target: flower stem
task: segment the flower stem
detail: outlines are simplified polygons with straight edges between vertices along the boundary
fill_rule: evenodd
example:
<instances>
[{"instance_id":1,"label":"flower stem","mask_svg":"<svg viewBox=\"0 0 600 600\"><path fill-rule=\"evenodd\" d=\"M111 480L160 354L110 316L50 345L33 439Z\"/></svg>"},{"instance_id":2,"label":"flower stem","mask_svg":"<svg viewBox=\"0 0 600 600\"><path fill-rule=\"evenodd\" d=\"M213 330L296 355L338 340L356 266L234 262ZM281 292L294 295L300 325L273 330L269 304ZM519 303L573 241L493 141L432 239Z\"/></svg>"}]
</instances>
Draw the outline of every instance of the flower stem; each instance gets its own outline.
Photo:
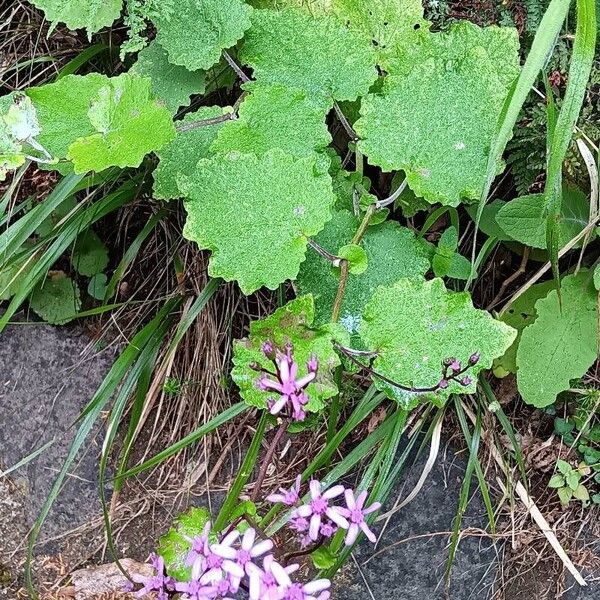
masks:
<instances>
[{"instance_id":1,"label":"flower stem","mask_svg":"<svg viewBox=\"0 0 600 600\"><path fill-rule=\"evenodd\" d=\"M246 75L242 69L231 56L227 51L223 51L223 56L228 64L232 68L243 83L251 82L251 78Z\"/></svg>"},{"instance_id":2,"label":"flower stem","mask_svg":"<svg viewBox=\"0 0 600 600\"><path fill-rule=\"evenodd\" d=\"M267 449L267 451L263 460L261 466L258 476L253 488L250 498L252 502L256 501L259 495L263 483L266 476L268 467L272 459L276 449L282 437L286 431L288 423L287 420L282 420L273 439Z\"/></svg>"},{"instance_id":3,"label":"flower stem","mask_svg":"<svg viewBox=\"0 0 600 600\"><path fill-rule=\"evenodd\" d=\"M339 267L342 260L340 257L336 256L329 252L313 240L309 238L308 245L313 249L321 256L327 260L335 267Z\"/></svg>"}]
</instances>

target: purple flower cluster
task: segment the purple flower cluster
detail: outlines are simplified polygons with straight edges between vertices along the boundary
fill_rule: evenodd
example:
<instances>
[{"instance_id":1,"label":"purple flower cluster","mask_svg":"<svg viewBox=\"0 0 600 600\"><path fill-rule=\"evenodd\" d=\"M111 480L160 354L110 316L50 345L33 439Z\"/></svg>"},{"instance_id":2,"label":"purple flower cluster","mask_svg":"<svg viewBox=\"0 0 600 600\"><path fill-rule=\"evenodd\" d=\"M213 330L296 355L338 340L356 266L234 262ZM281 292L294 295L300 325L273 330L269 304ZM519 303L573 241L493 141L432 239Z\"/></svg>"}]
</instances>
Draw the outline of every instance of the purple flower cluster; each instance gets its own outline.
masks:
<instances>
[{"instance_id":1,"label":"purple flower cluster","mask_svg":"<svg viewBox=\"0 0 600 600\"><path fill-rule=\"evenodd\" d=\"M472 382L472 378L469 376L464 374L468 369L476 365L480 359L480 355L477 351L469 357L467 365L463 366L459 360L453 357L448 358L443 361L443 370L442 377L437 386L440 389L447 389L451 381L455 381L465 387L469 386Z\"/></svg>"},{"instance_id":2,"label":"purple flower cluster","mask_svg":"<svg viewBox=\"0 0 600 600\"><path fill-rule=\"evenodd\" d=\"M340 529L346 530L345 543L348 547L356 541L361 530L371 542L375 542L376 538L366 522L366 516L380 509L381 505L378 501L365 508L368 493L364 491L357 495L354 490L345 488L341 485L336 485L323 492L321 482L314 480L309 482L309 497L307 502L302 504L300 500L300 491L301 479L299 475L293 487L288 490L281 489L279 493L274 493L267 497L268 501L275 503L282 503L287 506L294 507L289 522L289 526L300 534L303 546L308 546L311 542L315 542L322 538L330 538ZM337 506L331 502L342 496L346 506Z\"/></svg>"},{"instance_id":3,"label":"purple flower cluster","mask_svg":"<svg viewBox=\"0 0 600 600\"><path fill-rule=\"evenodd\" d=\"M298 378L299 364L293 360L293 348L292 344L287 344L283 352L275 348L272 342L268 341L262 345L262 353L274 364L275 370L270 371L255 363L250 366L254 369L262 373L255 383L261 391L274 392L277 396L269 397L267 402L270 413L276 415L287 409L291 418L297 421L303 421L306 416L305 406L310 401L305 389L316 379L318 368L318 359L312 355L307 362L307 374Z\"/></svg>"},{"instance_id":4,"label":"purple flower cluster","mask_svg":"<svg viewBox=\"0 0 600 600\"><path fill-rule=\"evenodd\" d=\"M153 555L150 560L158 573L150 577L135 576L134 580L144 586L135 595L141 597L150 592L157 592L157 600L166 600L170 594L179 593L182 600L233 600L240 589L248 591L250 600L328 600L330 583L327 578L304 583L294 582L290 576L299 569L299 565L293 564L284 567L278 563L270 552L274 543L270 540L257 541L257 534L255 529L249 527L241 537L237 529L230 532L211 544L210 538L211 524L207 523L201 535L188 539L191 547L186 558L186 564L191 567L190 581L178 582L164 574L164 559ZM257 565L255 560L262 557L262 566Z\"/></svg>"}]
</instances>

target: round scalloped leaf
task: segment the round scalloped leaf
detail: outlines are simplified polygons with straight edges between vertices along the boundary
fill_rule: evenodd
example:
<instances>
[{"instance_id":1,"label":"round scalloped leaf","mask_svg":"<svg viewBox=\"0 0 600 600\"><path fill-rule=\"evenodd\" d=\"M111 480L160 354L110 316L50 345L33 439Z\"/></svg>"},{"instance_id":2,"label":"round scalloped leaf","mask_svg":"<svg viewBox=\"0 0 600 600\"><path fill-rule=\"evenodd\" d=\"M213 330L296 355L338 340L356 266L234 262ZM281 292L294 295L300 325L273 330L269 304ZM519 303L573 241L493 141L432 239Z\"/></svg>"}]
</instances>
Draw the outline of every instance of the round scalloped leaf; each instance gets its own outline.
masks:
<instances>
[{"instance_id":1,"label":"round scalloped leaf","mask_svg":"<svg viewBox=\"0 0 600 600\"><path fill-rule=\"evenodd\" d=\"M289 9L280 10L255 10L252 17L252 28L247 32L239 59L253 68L255 78L263 83L281 84L288 87L299 87L324 106L331 106L333 100L353 100L366 93L377 78L376 55L368 37L360 32L350 30L334 17L327 15L312 16L303 10Z\"/></svg>"},{"instance_id":2,"label":"round scalloped leaf","mask_svg":"<svg viewBox=\"0 0 600 600\"><path fill-rule=\"evenodd\" d=\"M555 288L547 296L535 302L536 321L523 330L516 357L518 390L525 402L537 407L544 407L553 403L560 392L569 389L571 380L582 377L597 358L598 330L598 295L594 289L592 272L583 268L578 274L564 277L561 282L561 292L562 310Z\"/></svg>"},{"instance_id":3,"label":"round scalloped leaf","mask_svg":"<svg viewBox=\"0 0 600 600\"><path fill-rule=\"evenodd\" d=\"M192 507L186 512L179 515L174 521L172 526L167 533L160 538L157 552L164 560L167 574L179 581L189 581L192 568L186 565L186 559L191 547L191 543L188 538L192 538L202 534L205 526L211 519L210 513L204 507Z\"/></svg>"},{"instance_id":4,"label":"round scalloped leaf","mask_svg":"<svg viewBox=\"0 0 600 600\"><path fill-rule=\"evenodd\" d=\"M248 337L234 342L232 378L239 388L241 396L246 403L261 408L266 408L268 399L273 393L261 391L256 387L257 371L251 369L249 365L254 362L271 370L273 366L261 351L262 344L267 341L273 342L276 347L283 349L287 343L292 343L294 359L300 366L299 375L305 374L307 361L313 354L319 358L319 368L316 380L306 389L310 399L307 409L314 412L323 408L325 400L332 397L338 393L333 374L334 369L340 364L340 360L333 346L333 340L344 334L330 327L314 327L314 301L310 294L293 300L265 319L251 323ZM336 331L335 337L331 331Z\"/></svg>"},{"instance_id":5,"label":"round scalloped leaf","mask_svg":"<svg viewBox=\"0 0 600 600\"><path fill-rule=\"evenodd\" d=\"M297 89L291 89L281 85L272 85L254 84L248 88L251 92L239 107L239 118L224 125L220 130L211 148L213 152L226 152L234 151L261 155L273 148L279 148L296 157L306 157L323 150L330 144L331 138L325 122L325 112L308 99L304 91Z\"/></svg>"},{"instance_id":6,"label":"round scalloped leaf","mask_svg":"<svg viewBox=\"0 0 600 600\"><path fill-rule=\"evenodd\" d=\"M206 87L206 73L202 71L190 71L184 67L170 63L166 51L154 41L139 52L137 61L131 68L129 72L136 75L150 78L152 90L155 96L166 105L171 114L176 114L180 106L187 106L190 102L190 97L194 94L204 94Z\"/></svg>"},{"instance_id":7,"label":"round scalloped leaf","mask_svg":"<svg viewBox=\"0 0 600 600\"><path fill-rule=\"evenodd\" d=\"M78 236L73 248L71 256L71 262L75 270L82 276L91 277L101 272L107 267L109 260L108 249L104 243L94 231L89 229Z\"/></svg>"},{"instance_id":8,"label":"round scalloped leaf","mask_svg":"<svg viewBox=\"0 0 600 600\"><path fill-rule=\"evenodd\" d=\"M91 101L110 80L107 76L96 73L92 73L84 76L76 75L68 75L53 83L28 89L26 93L31 99L36 109L41 131L37 138L38 142L44 146L53 157L60 158L66 157L69 147L77 138L93 135L96 131L88 116Z\"/></svg>"},{"instance_id":9,"label":"round scalloped leaf","mask_svg":"<svg viewBox=\"0 0 600 600\"><path fill-rule=\"evenodd\" d=\"M46 19L54 25L60 22L65 23L70 30L85 28L89 36L104 27L108 27L120 16L123 0L31 0L34 5L44 11Z\"/></svg>"},{"instance_id":10,"label":"round scalloped leaf","mask_svg":"<svg viewBox=\"0 0 600 600\"><path fill-rule=\"evenodd\" d=\"M335 200L329 175L315 169L315 158L296 159L275 148L260 157L249 154L230 153L199 161L196 171L191 175L178 176L178 186L187 200L185 204L188 215L184 230L184 237L198 243L200 248L211 250L212 254L209 264L209 275L230 281L236 280L245 294L249 294L264 286L274 289L286 279L295 279L306 252L307 238L317 234L331 217L330 208Z\"/></svg>"},{"instance_id":11,"label":"round scalloped leaf","mask_svg":"<svg viewBox=\"0 0 600 600\"><path fill-rule=\"evenodd\" d=\"M95 299L102 301L104 297L106 290L106 286L108 279L106 274L102 273L98 273L91 278L88 284L87 290L89 295Z\"/></svg>"},{"instance_id":12,"label":"round scalloped leaf","mask_svg":"<svg viewBox=\"0 0 600 600\"><path fill-rule=\"evenodd\" d=\"M378 353L372 365L376 372L402 385L423 388L435 386L440 381L444 359L454 357L466 364L470 356L477 351L481 355L478 363L468 371L472 381L467 387L451 381L448 388L437 393L438 399L445 399L452 393L472 393L476 391L477 374L482 370L490 367L494 358L502 355L515 339L517 332L507 325L496 320L485 310L474 309L470 295L466 292L449 292L440 278L428 281L417 279L402 279L390 287L379 287L366 307L359 332L367 348ZM374 376L375 385L393 399L408 407L413 406L418 402L418 394L406 392Z\"/></svg>"},{"instance_id":13,"label":"round scalloped leaf","mask_svg":"<svg viewBox=\"0 0 600 600\"><path fill-rule=\"evenodd\" d=\"M111 166L128 167L136 167L140 165L145 155L162 147L175 137L175 130L169 110L157 102L151 95L151 83L149 79L125 73L119 76L109 79L108 84L101 87L92 99L88 112L88 118L95 130L93 134L76 139L69 147L67 158L73 162L76 173L83 173L91 170L100 171Z\"/></svg>"},{"instance_id":14,"label":"round scalloped leaf","mask_svg":"<svg viewBox=\"0 0 600 600\"><path fill-rule=\"evenodd\" d=\"M368 264L366 271L360 275L349 275L341 311L340 322L350 334L356 334L365 306L379 285L392 285L402 277L422 276L429 270L429 263L425 249L418 241L410 230L393 221L389 221L368 228L361 244L366 253ZM333 269L328 261L309 248L306 261L302 263L296 284L300 293L312 293L315 299L317 324L327 323L331 320L332 309L339 285L339 269ZM333 254L337 254L340 248L349 243L361 222L349 212L345 211L334 212L333 218L315 238L316 242Z\"/></svg>"},{"instance_id":15,"label":"round scalloped leaf","mask_svg":"<svg viewBox=\"0 0 600 600\"><path fill-rule=\"evenodd\" d=\"M60 272L52 275L45 280L42 285L33 291L30 298L30 307L39 316L48 323L57 325L64 324L74 319L81 307L80 292L76 283L70 278Z\"/></svg>"},{"instance_id":16,"label":"round scalloped leaf","mask_svg":"<svg viewBox=\"0 0 600 600\"><path fill-rule=\"evenodd\" d=\"M351 26L363 32L371 39L379 58L377 63L386 68L390 58L401 55L406 47L416 43L420 33L429 29L430 23L423 16L423 6L420 0L370 0L366 2L362 0L332 0L335 13Z\"/></svg>"},{"instance_id":17,"label":"round scalloped leaf","mask_svg":"<svg viewBox=\"0 0 600 600\"><path fill-rule=\"evenodd\" d=\"M343 246L338 250L337 255L340 258L345 259L348 263L348 274L359 275L365 272L368 267L368 257L365 250L361 246L354 244L348 244Z\"/></svg>"},{"instance_id":18,"label":"round scalloped leaf","mask_svg":"<svg viewBox=\"0 0 600 600\"><path fill-rule=\"evenodd\" d=\"M157 29L156 41L168 52L169 60L174 64L183 66L192 71L200 69L207 70L219 61L222 51L235 45L249 27L252 8L242 0L180 0L175 10L161 11L153 19Z\"/></svg>"},{"instance_id":19,"label":"round scalloped leaf","mask_svg":"<svg viewBox=\"0 0 600 600\"><path fill-rule=\"evenodd\" d=\"M407 47L407 52L401 53L386 79L381 93L371 93L362 100L361 117L355 124L355 130L362 139L358 148L368 156L369 162L387 171L405 170L410 188L418 195L433 203L456 206L464 199L478 199L486 176L488 152L509 86L519 73L518 40L513 29L495 27L482 29L472 24L461 24L453 27L447 34L421 33L419 43Z\"/></svg>"},{"instance_id":20,"label":"round scalloped leaf","mask_svg":"<svg viewBox=\"0 0 600 600\"><path fill-rule=\"evenodd\" d=\"M179 131L171 142L156 152L160 160L159 164L153 173L154 181L153 193L156 199L172 199L181 197L177 184L177 177L179 173L192 174L200 158L207 158L210 154L209 149L220 129L224 126L224 122L205 126L201 126L185 131ZM211 118L218 117L231 110L227 107L223 108L216 106L200 108L197 112L187 114L178 124L187 124Z\"/></svg>"}]
</instances>

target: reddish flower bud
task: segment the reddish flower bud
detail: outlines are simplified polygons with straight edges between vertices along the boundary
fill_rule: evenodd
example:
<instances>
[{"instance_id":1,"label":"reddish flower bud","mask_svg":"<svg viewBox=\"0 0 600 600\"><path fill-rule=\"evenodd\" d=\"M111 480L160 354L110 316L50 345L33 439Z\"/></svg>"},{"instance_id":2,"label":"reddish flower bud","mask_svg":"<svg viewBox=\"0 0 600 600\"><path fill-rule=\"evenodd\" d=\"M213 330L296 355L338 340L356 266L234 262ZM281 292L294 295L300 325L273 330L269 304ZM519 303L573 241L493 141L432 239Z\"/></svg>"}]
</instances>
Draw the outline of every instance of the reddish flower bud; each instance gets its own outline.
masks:
<instances>
[{"instance_id":1,"label":"reddish flower bud","mask_svg":"<svg viewBox=\"0 0 600 600\"><path fill-rule=\"evenodd\" d=\"M440 389L444 389L448 388L449 383L447 379L443 379L439 382L438 386Z\"/></svg>"},{"instance_id":2,"label":"reddish flower bud","mask_svg":"<svg viewBox=\"0 0 600 600\"><path fill-rule=\"evenodd\" d=\"M480 359L480 354L477 352L476 352L470 356L469 359L469 363L470 365L474 365L478 363Z\"/></svg>"}]
</instances>

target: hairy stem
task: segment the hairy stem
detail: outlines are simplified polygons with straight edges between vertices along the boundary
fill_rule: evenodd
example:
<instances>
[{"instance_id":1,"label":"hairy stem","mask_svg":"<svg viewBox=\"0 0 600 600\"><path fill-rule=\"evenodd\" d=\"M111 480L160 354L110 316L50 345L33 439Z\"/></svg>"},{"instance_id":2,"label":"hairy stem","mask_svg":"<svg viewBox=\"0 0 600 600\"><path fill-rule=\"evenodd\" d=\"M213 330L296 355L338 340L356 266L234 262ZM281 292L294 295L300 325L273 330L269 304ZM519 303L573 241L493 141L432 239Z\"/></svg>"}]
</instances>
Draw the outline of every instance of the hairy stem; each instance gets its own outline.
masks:
<instances>
[{"instance_id":1,"label":"hairy stem","mask_svg":"<svg viewBox=\"0 0 600 600\"><path fill-rule=\"evenodd\" d=\"M223 51L223 56L228 64L232 68L243 83L251 82L251 78L246 75L242 69L231 56L227 51Z\"/></svg>"},{"instance_id":2,"label":"hairy stem","mask_svg":"<svg viewBox=\"0 0 600 600\"><path fill-rule=\"evenodd\" d=\"M268 467L272 459L276 449L280 441L287 429L288 424L287 420L282 420L273 439L267 449L267 451L262 463L258 476L253 488L250 498L252 502L256 501L260 492L263 483L266 476Z\"/></svg>"},{"instance_id":3,"label":"hairy stem","mask_svg":"<svg viewBox=\"0 0 600 600\"><path fill-rule=\"evenodd\" d=\"M338 267L343 259L329 252L313 240L309 238L308 245L313 249L321 256L330 262L333 266Z\"/></svg>"},{"instance_id":4,"label":"hairy stem","mask_svg":"<svg viewBox=\"0 0 600 600\"><path fill-rule=\"evenodd\" d=\"M334 110L342 126L352 141L356 141L359 139L356 133L343 113L337 102L334 102Z\"/></svg>"}]
</instances>

